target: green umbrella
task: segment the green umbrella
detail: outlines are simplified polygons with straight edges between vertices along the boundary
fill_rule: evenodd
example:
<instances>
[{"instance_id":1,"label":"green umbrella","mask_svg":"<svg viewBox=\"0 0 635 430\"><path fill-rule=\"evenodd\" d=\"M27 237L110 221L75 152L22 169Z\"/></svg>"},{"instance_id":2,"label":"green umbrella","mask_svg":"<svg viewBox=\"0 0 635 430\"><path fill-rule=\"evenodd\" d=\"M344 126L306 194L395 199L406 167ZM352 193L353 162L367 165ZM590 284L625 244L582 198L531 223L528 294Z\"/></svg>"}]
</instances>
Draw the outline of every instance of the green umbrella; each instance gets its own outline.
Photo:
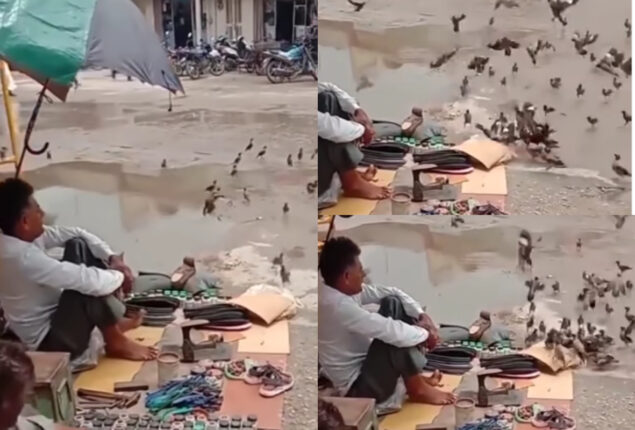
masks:
<instances>
[{"instance_id":1,"label":"green umbrella","mask_svg":"<svg viewBox=\"0 0 635 430\"><path fill-rule=\"evenodd\" d=\"M12 69L21 71L44 85L36 104L25 134L25 141L17 172L19 174L25 153L41 154L46 151L46 146L39 150L35 150L29 146L29 139L46 89L64 101L80 69L110 69L136 78L140 81L165 88L172 93L184 91L180 81L172 69L167 55L157 36L131 0L0 0L0 58L8 62Z\"/></svg>"}]
</instances>

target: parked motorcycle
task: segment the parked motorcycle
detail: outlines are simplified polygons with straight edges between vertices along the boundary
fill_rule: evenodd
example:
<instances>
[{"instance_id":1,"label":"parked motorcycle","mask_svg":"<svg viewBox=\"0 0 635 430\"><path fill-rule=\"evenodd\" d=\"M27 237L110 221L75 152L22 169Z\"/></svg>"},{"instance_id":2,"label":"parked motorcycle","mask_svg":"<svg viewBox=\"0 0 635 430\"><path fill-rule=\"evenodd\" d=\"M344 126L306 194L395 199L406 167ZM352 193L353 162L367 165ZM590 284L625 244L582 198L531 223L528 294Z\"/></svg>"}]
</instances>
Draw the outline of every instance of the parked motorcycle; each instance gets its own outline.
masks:
<instances>
[{"instance_id":1,"label":"parked motorcycle","mask_svg":"<svg viewBox=\"0 0 635 430\"><path fill-rule=\"evenodd\" d=\"M289 51L285 52L271 53L266 63L265 72L269 81L274 84L281 83L288 79L290 81L302 75L309 74L317 81L317 70L316 63L311 51L312 38L306 37L300 45L292 47Z\"/></svg>"}]
</instances>

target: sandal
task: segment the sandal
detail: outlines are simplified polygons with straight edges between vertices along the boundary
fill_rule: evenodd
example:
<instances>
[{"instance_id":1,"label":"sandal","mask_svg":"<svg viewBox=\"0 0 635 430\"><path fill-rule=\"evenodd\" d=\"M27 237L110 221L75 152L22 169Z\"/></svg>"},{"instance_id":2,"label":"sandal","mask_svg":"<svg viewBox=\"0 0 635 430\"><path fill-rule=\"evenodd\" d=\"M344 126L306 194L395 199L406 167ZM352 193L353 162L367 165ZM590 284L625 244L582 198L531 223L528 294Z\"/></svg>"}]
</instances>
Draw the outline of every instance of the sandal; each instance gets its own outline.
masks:
<instances>
[{"instance_id":1,"label":"sandal","mask_svg":"<svg viewBox=\"0 0 635 430\"><path fill-rule=\"evenodd\" d=\"M260 395L264 397L274 397L283 393L291 389L295 383L292 375L282 370L281 368L271 365L261 380L262 385L259 390Z\"/></svg>"},{"instance_id":2,"label":"sandal","mask_svg":"<svg viewBox=\"0 0 635 430\"><path fill-rule=\"evenodd\" d=\"M240 359L241 360L234 360L229 362L225 365L224 372L225 376L229 379L236 380L243 379L246 373L249 366L249 361Z\"/></svg>"},{"instance_id":3,"label":"sandal","mask_svg":"<svg viewBox=\"0 0 635 430\"><path fill-rule=\"evenodd\" d=\"M538 428L548 428L552 430L575 430L576 426L576 421L565 413L555 408L538 412L531 420L532 426Z\"/></svg>"},{"instance_id":4,"label":"sandal","mask_svg":"<svg viewBox=\"0 0 635 430\"><path fill-rule=\"evenodd\" d=\"M518 423L531 423L533 418L535 418L538 413L544 410L543 406L537 403L532 404L524 406L518 408L515 413L514 417Z\"/></svg>"},{"instance_id":5,"label":"sandal","mask_svg":"<svg viewBox=\"0 0 635 430\"><path fill-rule=\"evenodd\" d=\"M249 367L243 378L246 383L250 385L258 385L262 383L262 379L270 372L274 372L274 366L268 363L261 365L254 365Z\"/></svg>"}]
</instances>

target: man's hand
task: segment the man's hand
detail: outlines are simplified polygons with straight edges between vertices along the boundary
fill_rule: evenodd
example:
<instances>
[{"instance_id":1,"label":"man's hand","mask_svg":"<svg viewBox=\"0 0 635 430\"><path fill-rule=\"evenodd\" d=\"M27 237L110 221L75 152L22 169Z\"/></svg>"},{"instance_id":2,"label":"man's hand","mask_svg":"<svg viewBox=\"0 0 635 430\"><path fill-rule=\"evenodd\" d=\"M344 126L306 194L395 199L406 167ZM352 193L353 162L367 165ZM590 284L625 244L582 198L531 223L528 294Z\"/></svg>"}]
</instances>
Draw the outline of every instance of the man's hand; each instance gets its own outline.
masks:
<instances>
[{"instance_id":1,"label":"man's hand","mask_svg":"<svg viewBox=\"0 0 635 430\"><path fill-rule=\"evenodd\" d=\"M431 318L425 313L420 314L416 324L417 325L427 330L429 334L429 336L424 345L430 350L440 343L440 339L437 327Z\"/></svg>"},{"instance_id":2,"label":"man's hand","mask_svg":"<svg viewBox=\"0 0 635 430\"><path fill-rule=\"evenodd\" d=\"M362 109L358 108L355 112L353 116L354 120L365 127L365 131L361 139L364 145L365 145L371 142L375 135L374 127L371 119L367 113Z\"/></svg>"},{"instance_id":3,"label":"man's hand","mask_svg":"<svg viewBox=\"0 0 635 430\"><path fill-rule=\"evenodd\" d=\"M130 267L123 261L123 256L118 255L114 255L109 258L108 264L110 269L115 270L121 272L124 276L124 280L121 287L125 294L129 294L132 289L134 279L134 275Z\"/></svg>"}]
</instances>

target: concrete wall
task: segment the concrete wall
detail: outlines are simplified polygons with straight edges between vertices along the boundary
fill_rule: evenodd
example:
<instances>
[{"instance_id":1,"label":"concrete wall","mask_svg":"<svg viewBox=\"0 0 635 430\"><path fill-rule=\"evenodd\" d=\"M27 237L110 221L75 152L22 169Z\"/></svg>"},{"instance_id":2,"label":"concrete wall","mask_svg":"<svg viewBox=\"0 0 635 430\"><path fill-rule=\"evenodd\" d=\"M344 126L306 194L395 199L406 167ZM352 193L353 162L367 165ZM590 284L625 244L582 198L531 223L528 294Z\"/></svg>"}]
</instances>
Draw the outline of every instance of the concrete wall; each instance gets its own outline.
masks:
<instances>
[{"instance_id":1,"label":"concrete wall","mask_svg":"<svg viewBox=\"0 0 635 430\"><path fill-rule=\"evenodd\" d=\"M157 28L157 20L155 14L154 0L132 0L134 4L138 7L146 19L149 25L157 32L161 32L161 28ZM159 18L159 23L160 21L161 11L160 6L156 10L156 14Z\"/></svg>"},{"instance_id":2,"label":"concrete wall","mask_svg":"<svg viewBox=\"0 0 635 430\"><path fill-rule=\"evenodd\" d=\"M207 25L208 31L208 37L218 37L227 33L226 12L227 2L231 0L223 0L223 9L218 9L217 4L217 0L202 0L202 8L207 14L208 21ZM251 42L254 38L254 30L255 26L254 19L254 3L263 0L241 0L242 28L242 34L247 41Z\"/></svg>"}]
</instances>

